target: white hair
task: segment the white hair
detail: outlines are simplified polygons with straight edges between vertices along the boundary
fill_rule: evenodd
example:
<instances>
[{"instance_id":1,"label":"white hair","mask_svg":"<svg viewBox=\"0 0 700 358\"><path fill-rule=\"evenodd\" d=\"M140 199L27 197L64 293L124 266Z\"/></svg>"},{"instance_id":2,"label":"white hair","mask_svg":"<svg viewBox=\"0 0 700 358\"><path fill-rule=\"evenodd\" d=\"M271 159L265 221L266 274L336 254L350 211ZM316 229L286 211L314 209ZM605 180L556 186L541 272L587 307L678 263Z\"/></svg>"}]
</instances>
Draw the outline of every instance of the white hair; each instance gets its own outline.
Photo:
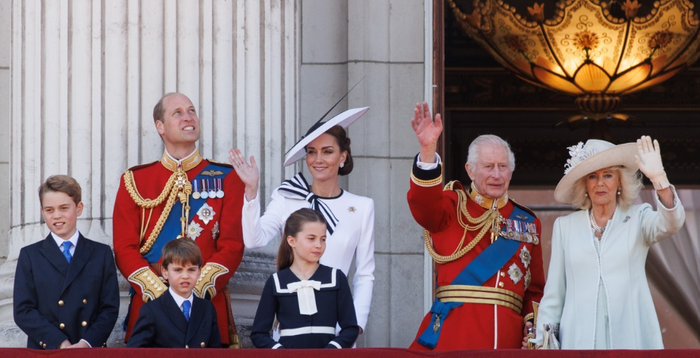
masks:
<instances>
[{"instance_id":1,"label":"white hair","mask_svg":"<svg viewBox=\"0 0 700 358\"><path fill-rule=\"evenodd\" d=\"M471 167L475 168L479 158L479 153L478 149L483 145L500 145L507 149L508 154L509 162L508 166L512 173L515 169L515 158L510 146L506 141L499 137L495 135L488 134L486 135L481 135L472 141L468 149L468 153L467 162Z\"/></svg>"}]
</instances>

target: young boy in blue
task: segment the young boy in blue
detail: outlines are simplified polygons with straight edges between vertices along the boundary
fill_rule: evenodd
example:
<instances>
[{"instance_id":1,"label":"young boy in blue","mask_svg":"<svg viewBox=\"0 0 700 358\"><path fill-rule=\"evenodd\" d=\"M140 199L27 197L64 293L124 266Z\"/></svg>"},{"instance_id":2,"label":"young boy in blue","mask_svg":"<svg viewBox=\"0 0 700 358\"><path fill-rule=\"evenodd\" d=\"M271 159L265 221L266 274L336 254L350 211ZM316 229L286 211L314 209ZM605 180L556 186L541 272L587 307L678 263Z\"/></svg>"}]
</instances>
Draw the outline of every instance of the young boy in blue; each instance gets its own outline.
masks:
<instances>
[{"instance_id":1,"label":"young boy in blue","mask_svg":"<svg viewBox=\"0 0 700 358\"><path fill-rule=\"evenodd\" d=\"M193 348L221 348L221 342L216 313L213 302L195 296L192 292L199 277L203 261L201 251L195 242L188 238L180 238L168 242L162 249L162 259L161 272L163 277L169 284L168 292L142 306L127 346L132 347Z\"/></svg>"},{"instance_id":2,"label":"young boy in blue","mask_svg":"<svg viewBox=\"0 0 700 358\"><path fill-rule=\"evenodd\" d=\"M42 215L50 234L43 240L22 248L19 255L14 284L13 306L15 323L28 335L27 347L37 349L82 348L106 346L106 342L116 322L119 308L119 291L114 260L110 246L86 239L76 228L77 218L82 214L81 187L74 178L63 175L55 175L48 178L38 189Z\"/></svg>"},{"instance_id":3,"label":"young boy in blue","mask_svg":"<svg viewBox=\"0 0 700 358\"><path fill-rule=\"evenodd\" d=\"M319 259L325 250L326 230L325 220L319 212L304 207L292 213L286 221L283 239L280 245L277 261L278 272L272 275L266 282L254 320L251 336L254 345L259 348L349 348L353 346L359 333L353 301L348 282L342 271L319 264ZM279 322L280 340L276 341L269 335L275 316ZM336 325L340 326L340 332L336 336Z\"/></svg>"}]
</instances>

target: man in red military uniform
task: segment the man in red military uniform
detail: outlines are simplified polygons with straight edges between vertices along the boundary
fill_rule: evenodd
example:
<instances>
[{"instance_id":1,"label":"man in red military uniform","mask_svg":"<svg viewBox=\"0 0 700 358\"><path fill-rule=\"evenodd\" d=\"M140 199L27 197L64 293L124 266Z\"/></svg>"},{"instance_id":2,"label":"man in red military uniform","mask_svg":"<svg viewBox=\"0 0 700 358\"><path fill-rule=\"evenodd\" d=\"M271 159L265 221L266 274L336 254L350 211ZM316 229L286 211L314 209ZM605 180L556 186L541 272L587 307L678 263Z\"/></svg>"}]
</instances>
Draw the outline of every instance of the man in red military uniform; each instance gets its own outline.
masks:
<instances>
[{"instance_id":1,"label":"man in red military uniform","mask_svg":"<svg viewBox=\"0 0 700 358\"><path fill-rule=\"evenodd\" d=\"M221 164L202 159L196 145L200 132L199 120L194 106L187 96L176 93L165 94L154 108L154 123L165 145L165 151L160 161L131 168L123 174L115 203L113 219L113 236L116 264L133 289L127 320L125 342L129 338L142 305L166 292L168 288L160 278L160 265L161 251L164 244L173 239L190 239L195 241L201 250L204 261L200 277L193 291L199 297L211 299L216 309L222 344L234 346L239 344L230 304L230 298L226 285L240 263L243 255L241 219L244 185L229 165Z\"/></svg>"},{"instance_id":2,"label":"man in red military uniform","mask_svg":"<svg viewBox=\"0 0 700 358\"><path fill-rule=\"evenodd\" d=\"M534 306L538 304L542 296L544 281L541 248L539 244L540 222L530 210L516 203L508 197L507 192L515 162L508 144L500 138L492 135L480 136L470 145L468 161L465 168L472 181L471 186L465 190L459 182L449 183L443 190L440 160L435 151L438 139L442 130L442 123L439 113L432 119L427 103L416 105L412 125L422 148L414 163L408 195L409 207L415 219L425 230L426 250L436 260L437 280L436 299L422 322L411 349L438 350L505 348L520 348L532 324Z\"/></svg>"}]
</instances>

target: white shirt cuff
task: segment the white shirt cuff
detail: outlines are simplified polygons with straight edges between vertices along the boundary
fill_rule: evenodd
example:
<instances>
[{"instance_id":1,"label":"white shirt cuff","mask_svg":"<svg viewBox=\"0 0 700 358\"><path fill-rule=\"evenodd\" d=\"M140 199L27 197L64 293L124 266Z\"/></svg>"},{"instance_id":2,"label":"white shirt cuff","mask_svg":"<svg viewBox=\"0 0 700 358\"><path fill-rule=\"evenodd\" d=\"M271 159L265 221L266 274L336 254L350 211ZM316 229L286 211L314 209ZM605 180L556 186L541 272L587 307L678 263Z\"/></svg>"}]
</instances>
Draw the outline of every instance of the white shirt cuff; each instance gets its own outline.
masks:
<instances>
[{"instance_id":1,"label":"white shirt cuff","mask_svg":"<svg viewBox=\"0 0 700 358\"><path fill-rule=\"evenodd\" d=\"M431 170L437 168L438 166L441 162L441 158L438 153L435 153L435 162L431 163L422 162L420 158L420 154L418 154L417 163L417 167L423 170Z\"/></svg>"}]
</instances>

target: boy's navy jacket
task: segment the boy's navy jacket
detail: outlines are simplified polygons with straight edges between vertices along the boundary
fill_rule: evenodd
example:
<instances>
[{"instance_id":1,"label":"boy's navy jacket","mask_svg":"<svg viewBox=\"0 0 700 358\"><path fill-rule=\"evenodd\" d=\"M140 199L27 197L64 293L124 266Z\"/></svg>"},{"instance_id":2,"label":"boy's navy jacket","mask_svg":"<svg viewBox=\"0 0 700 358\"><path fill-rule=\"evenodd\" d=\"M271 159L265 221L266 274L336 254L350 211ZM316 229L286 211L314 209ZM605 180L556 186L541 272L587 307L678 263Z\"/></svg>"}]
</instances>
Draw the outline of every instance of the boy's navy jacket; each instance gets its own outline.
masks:
<instances>
[{"instance_id":1,"label":"boy's navy jacket","mask_svg":"<svg viewBox=\"0 0 700 358\"><path fill-rule=\"evenodd\" d=\"M182 311L173 298L170 292L166 292L156 299L145 304L142 308L126 347L152 347L175 348L221 348L221 343L215 308L210 301L194 296L193 299L189 323L185 318Z\"/></svg>"},{"instance_id":2,"label":"boy's navy jacket","mask_svg":"<svg viewBox=\"0 0 700 358\"><path fill-rule=\"evenodd\" d=\"M22 248L19 255L14 284L13 302L15 323L28 335L27 347L38 349L57 349L64 340L68 339L72 345L84 339L93 347L106 346L106 342L115 325L119 308L119 291L114 260L110 246L87 239L80 234L74 254L69 264L50 233L46 239Z\"/></svg>"}]
</instances>

